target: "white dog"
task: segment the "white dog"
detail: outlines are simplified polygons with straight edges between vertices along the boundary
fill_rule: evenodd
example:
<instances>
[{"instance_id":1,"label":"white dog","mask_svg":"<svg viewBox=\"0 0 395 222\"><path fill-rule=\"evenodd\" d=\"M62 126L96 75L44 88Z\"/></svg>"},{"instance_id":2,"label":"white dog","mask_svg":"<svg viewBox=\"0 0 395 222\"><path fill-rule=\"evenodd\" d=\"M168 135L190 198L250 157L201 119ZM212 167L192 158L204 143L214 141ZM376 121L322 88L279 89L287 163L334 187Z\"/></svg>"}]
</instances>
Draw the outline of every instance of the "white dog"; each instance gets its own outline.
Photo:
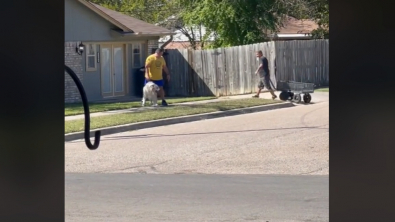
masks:
<instances>
[{"instance_id":1,"label":"white dog","mask_svg":"<svg viewBox=\"0 0 395 222\"><path fill-rule=\"evenodd\" d=\"M143 88L143 95L142 102L142 106L146 106L145 105L146 100L149 100L153 106L157 106L157 93L160 89L158 85L151 81L150 81L146 83L146 84Z\"/></svg>"}]
</instances>

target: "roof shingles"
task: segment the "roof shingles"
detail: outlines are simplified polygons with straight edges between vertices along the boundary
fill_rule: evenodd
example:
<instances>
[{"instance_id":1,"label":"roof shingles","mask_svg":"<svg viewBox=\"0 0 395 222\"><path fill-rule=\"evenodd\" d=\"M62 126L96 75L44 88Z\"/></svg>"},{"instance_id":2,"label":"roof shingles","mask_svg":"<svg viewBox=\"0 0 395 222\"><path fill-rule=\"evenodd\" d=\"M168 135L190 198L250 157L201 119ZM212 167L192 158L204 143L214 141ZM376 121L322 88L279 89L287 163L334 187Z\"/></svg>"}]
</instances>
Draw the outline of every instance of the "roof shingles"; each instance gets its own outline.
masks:
<instances>
[{"instance_id":1,"label":"roof shingles","mask_svg":"<svg viewBox=\"0 0 395 222\"><path fill-rule=\"evenodd\" d=\"M136 33L147 34L151 34L166 35L171 34L171 31L165 28L148 23L138 19L132 17L121 13L90 2L87 2L90 4L94 7L99 10L110 18L128 29L129 30L124 30L124 31Z\"/></svg>"},{"instance_id":2,"label":"roof shingles","mask_svg":"<svg viewBox=\"0 0 395 222\"><path fill-rule=\"evenodd\" d=\"M312 20L304 19L299 20L288 15L283 23L284 26L280 28L279 32L277 33L282 34L307 34L312 32L313 30L318 28L318 24Z\"/></svg>"}]
</instances>

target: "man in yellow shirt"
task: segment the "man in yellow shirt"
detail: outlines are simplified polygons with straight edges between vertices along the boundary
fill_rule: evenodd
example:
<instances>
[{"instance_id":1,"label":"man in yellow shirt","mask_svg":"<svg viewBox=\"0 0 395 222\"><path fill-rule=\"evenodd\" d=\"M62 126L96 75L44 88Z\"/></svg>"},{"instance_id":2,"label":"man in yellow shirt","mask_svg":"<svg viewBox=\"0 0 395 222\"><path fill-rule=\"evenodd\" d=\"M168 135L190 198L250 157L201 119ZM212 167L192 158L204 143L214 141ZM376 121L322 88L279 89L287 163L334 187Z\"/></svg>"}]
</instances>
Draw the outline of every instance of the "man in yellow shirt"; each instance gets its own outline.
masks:
<instances>
[{"instance_id":1,"label":"man in yellow shirt","mask_svg":"<svg viewBox=\"0 0 395 222\"><path fill-rule=\"evenodd\" d=\"M163 55L164 49L162 48L158 48L155 53L147 57L145 64L145 84L150 81L154 82L155 84L159 86L160 89L159 94L162 101L162 106L166 106L168 105L164 98L164 92L163 88L164 84L162 73L162 69L166 72L168 82L170 79L170 74L165 61L162 55Z\"/></svg>"}]
</instances>

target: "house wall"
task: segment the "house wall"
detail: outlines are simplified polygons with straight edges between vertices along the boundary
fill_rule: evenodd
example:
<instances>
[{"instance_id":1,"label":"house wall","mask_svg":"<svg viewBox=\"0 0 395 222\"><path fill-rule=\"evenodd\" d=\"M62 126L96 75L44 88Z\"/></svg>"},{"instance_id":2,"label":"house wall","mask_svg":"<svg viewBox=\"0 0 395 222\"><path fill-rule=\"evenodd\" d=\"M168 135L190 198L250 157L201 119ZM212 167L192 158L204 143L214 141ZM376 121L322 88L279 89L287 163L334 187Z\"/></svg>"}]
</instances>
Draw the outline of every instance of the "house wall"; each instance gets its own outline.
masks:
<instances>
[{"instance_id":1,"label":"house wall","mask_svg":"<svg viewBox=\"0 0 395 222\"><path fill-rule=\"evenodd\" d=\"M83 85L89 101L95 101L103 99L101 92L101 64L97 63L97 70L92 72L86 72L86 58L85 51L82 56L76 53L76 46L82 42L85 46L90 43L95 43L97 48L97 52L100 52L100 44L105 43L121 43L129 45L138 42L143 43L142 48L142 52L141 66L143 66L147 55L151 54L151 50L158 48L158 42L159 36L142 37L130 36L116 36L111 33L111 29L117 29L114 25L97 14L76 0L65 0L65 64L75 71ZM128 85L126 86L128 90L126 96L134 96L136 85L136 67L132 67L132 55L128 47L126 58L129 65L126 74ZM81 99L78 90L73 80L66 73L65 80L65 103L81 102Z\"/></svg>"},{"instance_id":2,"label":"house wall","mask_svg":"<svg viewBox=\"0 0 395 222\"><path fill-rule=\"evenodd\" d=\"M133 42L123 42L127 45L126 52L126 58L127 67L125 79L127 83L126 88L127 86L126 96L136 96L136 87L142 87L139 82L135 82L140 80L137 75L141 74L136 71L144 65L147 54L147 43L141 42L141 48L142 52L141 54L140 67L133 66L133 44L139 43L135 41ZM104 99L102 95L101 88L101 63L97 63L97 71L86 71L86 57L85 52L78 62L82 64L81 69L82 76L81 80L84 86L88 100L91 101L98 101ZM96 43L96 48L97 52L100 52L100 43ZM84 43L88 45L88 42Z\"/></svg>"},{"instance_id":3,"label":"house wall","mask_svg":"<svg viewBox=\"0 0 395 222\"><path fill-rule=\"evenodd\" d=\"M74 42L65 42L65 65L69 66L76 74L82 82L83 78L82 59L84 57L76 53L76 47L78 43ZM77 87L70 75L65 72L65 102L68 103L80 102L81 101L81 97Z\"/></svg>"},{"instance_id":4,"label":"house wall","mask_svg":"<svg viewBox=\"0 0 395 222\"><path fill-rule=\"evenodd\" d=\"M85 51L82 55L76 54L76 47L81 42L65 42L65 64L69 66L76 73L83 85L88 99L90 101L98 101L103 99L101 91L101 63L97 63L97 67L96 71L86 71L86 56ZM141 67L133 67L132 44L137 42L133 41L134 42L124 42L128 45L126 58L128 65L128 70L126 71L127 91L126 96L136 96L137 87L142 87L139 82L140 78L137 69ZM68 74L65 75L65 102L68 103L81 102L80 94L74 82ZM142 52L140 65L144 66L146 57L150 54L150 50L158 48L157 40L146 40L141 45ZM100 52L100 43L95 41L97 52ZM87 44L90 42L86 42L83 44Z\"/></svg>"},{"instance_id":5,"label":"house wall","mask_svg":"<svg viewBox=\"0 0 395 222\"><path fill-rule=\"evenodd\" d=\"M90 101L94 101L102 99L101 90L101 63L97 63L97 67L96 71L86 71L86 54L84 53L82 57L82 61L83 85L89 102ZM100 45L96 44L96 52L100 52Z\"/></svg>"},{"instance_id":6,"label":"house wall","mask_svg":"<svg viewBox=\"0 0 395 222\"><path fill-rule=\"evenodd\" d=\"M98 41L113 40L110 30L117 27L108 21L104 19L94 12L79 2L75 0L65 0L65 41Z\"/></svg>"},{"instance_id":7,"label":"house wall","mask_svg":"<svg viewBox=\"0 0 395 222\"><path fill-rule=\"evenodd\" d=\"M65 0L65 41L71 41L94 42L117 42L140 41L144 41L148 40L157 41L159 38L159 36L148 37L126 36L117 36L111 33L111 29L120 29L87 7L76 0Z\"/></svg>"}]
</instances>

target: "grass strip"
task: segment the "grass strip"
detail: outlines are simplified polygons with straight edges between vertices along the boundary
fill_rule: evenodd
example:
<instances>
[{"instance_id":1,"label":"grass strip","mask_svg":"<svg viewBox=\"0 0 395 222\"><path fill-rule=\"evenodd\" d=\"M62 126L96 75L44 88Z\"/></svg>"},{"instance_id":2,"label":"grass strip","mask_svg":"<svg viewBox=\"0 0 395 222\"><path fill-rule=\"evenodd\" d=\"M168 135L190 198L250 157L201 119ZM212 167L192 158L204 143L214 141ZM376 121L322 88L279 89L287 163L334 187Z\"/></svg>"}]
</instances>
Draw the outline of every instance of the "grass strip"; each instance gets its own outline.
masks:
<instances>
[{"instance_id":1,"label":"grass strip","mask_svg":"<svg viewBox=\"0 0 395 222\"><path fill-rule=\"evenodd\" d=\"M313 91L318 92L329 92L329 87L325 87L327 88L322 88L316 89Z\"/></svg>"},{"instance_id":2,"label":"grass strip","mask_svg":"<svg viewBox=\"0 0 395 222\"><path fill-rule=\"evenodd\" d=\"M94 117L91 118L91 130L94 129L114 126L133 123L176 117L198 114L237 109L270 104L281 103L281 101L275 100L248 98L250 99L242 99L230 100L191 105L178 105L166 107L158 107L154 109L146 109L142 111L104 116ZM76 132L84 131L84 119L65 121L65 134Z\"/></svg>"},{"instance_id":3,"label":"grass strip","mask_svg":"<svg viewBox=\"0 0 395 222\"><path fill-rule=\"evenodd\" d=\"M107 103L93 103L89 104L90 113L102 112L109 111L127 109L141 107L141 102L139 101L135 101L133 102L129 102ZM84 112L82 103L76 103L74 104L65 104L65 116L69 116L83 114ZM215 99L217 97L188 97L184 98L181 98L167 99L168 104L174 104L188 102L193 102L198 101ZM157 102L160 103L160 101Z\"/></svg>"}]
</instances>

